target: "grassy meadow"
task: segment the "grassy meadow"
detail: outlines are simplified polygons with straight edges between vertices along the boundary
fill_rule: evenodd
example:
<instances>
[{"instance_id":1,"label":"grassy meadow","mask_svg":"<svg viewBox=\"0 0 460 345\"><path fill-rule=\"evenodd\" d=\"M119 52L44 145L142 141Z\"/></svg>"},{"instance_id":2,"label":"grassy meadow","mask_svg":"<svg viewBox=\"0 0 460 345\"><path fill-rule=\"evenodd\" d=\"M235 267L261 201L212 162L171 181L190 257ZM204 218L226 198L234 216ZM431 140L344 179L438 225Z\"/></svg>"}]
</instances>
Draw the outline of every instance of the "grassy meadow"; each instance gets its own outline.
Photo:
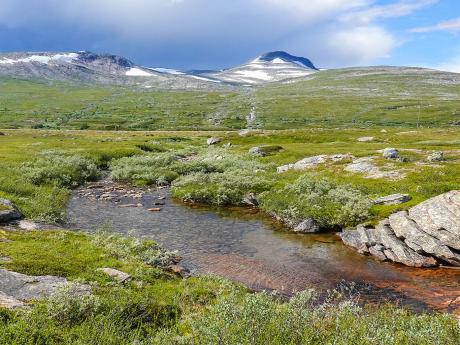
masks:
<instances>
[{"instance_id":1,"label":"grassy meadow","mask_svg":"<svg viewBox=\"0 0 460 345\"><path fill-rule=\"evenodd\" d=\"M73 188L104 177L135 185L171 185L172 196L185 202L218 206L245 206L248 194L255 196L261 211L295 221L313 216L323 229L331 231L361 223L374 223L397 210L406 209L424 200L460 187L460 127L450 125L459 121L459 84L453 75L415 70L388 72L352 69L337 71L325 71L303 81L268 85L255 89L172 91L130 89L118 87L91 87L33 80L0 79L0 172L0 197L13 201L27 219L53 224L64 224L66 203ZM346 289L330 292L329 298L319 298L314 291L301 292L289 300L270 293L252 293L243 287L215 277L178 277L165 270L170 254L152 243L103 233L93 235L64 231L12 231L0 228L0 256L11 258L11 262L0 261L0 267L31 275L55 275L65 277L76 284L84 283L92 286L92 294L76 298L71 287L23 310L8 311L0 308L0 344L284 344L427 344L452 345L460 343L460 328L456 317L440 313L418 314L389 305L361 306L353 292ZM374 157L373 163L381 172L395 172L398 178L368 178L363 174L348 172L344 169L353 160L329 161L307 170L278 173L276 168L313 155L352 154L355 158ZM372 199L394 193L408 193L412 200L397 206L372 205ZM120 284L96 270L102 267L112 267L131 274L133 280ZM385 160L380 150L391 146L399 150L400 160ZM251 132L241 135L235 130L248 127L247 116L254 106L257 117L250 122ZM436 151L444 152L445 161L429 162L427 156ZM217 145L207 146L206 139L212 136L222 139ZM263 156L249 153L249 149L257 146L267 153ZM360 137L374 137L373 141L359 142Z\"/></svg>"}]
</instances>

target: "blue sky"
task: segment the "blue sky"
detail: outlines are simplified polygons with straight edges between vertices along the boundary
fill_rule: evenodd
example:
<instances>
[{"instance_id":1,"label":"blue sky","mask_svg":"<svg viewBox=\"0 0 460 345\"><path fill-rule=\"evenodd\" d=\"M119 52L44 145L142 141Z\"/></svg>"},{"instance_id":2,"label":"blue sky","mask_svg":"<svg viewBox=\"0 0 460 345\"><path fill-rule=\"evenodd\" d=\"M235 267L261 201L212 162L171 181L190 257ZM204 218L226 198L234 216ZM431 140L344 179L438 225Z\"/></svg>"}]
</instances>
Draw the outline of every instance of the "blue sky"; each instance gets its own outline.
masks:
<instances>
[{"instance_id":1,"label":"blue sky","mask_svg":"<svg viewBox=\"0 0 460 345\"><path fill-rule=\"evenodd\" d=\"M152 67L169 67L183 69L193 69L222 68L242 63L266 51L283 50L312 59L316 65L326 68L377 64L421 66L460 72L460 1L454 0L197 0L1 0L0 13L0 51L72 51L85 50L114 53L128 57L137 63Z\"/></svg>"}]
</instances>

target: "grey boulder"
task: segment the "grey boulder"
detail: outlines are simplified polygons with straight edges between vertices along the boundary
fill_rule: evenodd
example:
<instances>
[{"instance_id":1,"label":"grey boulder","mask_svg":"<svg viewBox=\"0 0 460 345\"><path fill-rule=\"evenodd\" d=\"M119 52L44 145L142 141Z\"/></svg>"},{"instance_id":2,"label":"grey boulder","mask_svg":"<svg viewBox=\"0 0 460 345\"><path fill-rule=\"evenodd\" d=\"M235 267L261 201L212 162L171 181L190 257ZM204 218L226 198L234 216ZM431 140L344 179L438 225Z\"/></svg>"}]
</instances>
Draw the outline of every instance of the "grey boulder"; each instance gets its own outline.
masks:
<instances>
[{"instance_id":1,"label":"grey boulder","mask_svg":"<svg viewBox=\"0 0 460 345\"><path fill-rule=\"evenodd\" d=\"M20 212L17 208L11 201L4 199L0 199L0 223L5 223L20 219L22 216Z\"/></svg>"}]
</instances>

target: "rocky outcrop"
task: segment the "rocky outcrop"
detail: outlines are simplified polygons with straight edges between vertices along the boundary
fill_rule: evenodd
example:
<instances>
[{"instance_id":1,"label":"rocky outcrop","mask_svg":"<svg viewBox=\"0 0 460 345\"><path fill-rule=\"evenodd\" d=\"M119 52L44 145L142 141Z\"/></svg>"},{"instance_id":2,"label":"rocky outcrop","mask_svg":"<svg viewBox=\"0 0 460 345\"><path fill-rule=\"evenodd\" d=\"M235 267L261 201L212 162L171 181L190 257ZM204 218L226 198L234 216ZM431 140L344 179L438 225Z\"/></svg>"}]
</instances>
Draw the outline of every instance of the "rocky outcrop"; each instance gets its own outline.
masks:
<instances>
[{"instance_id":1,"label":"rocky outcrop","mask_svg":"<svg viewBox=\"0 0 460 345\"><path fill-rule=\"evenodd\" d=\"M375 138L373 137L361 137L356 140L359 142L369 142L374 141Z\"/></svg>"},{"instance_id":2,"label":"rocky outcrop","mask_svg":"<svg viewBox=\"0 0 460 345\"><path fill-rule=\"evenodd\" d=\"M291 164L284 165L277 168L277 172L280 173L285 172L292 169L295 170L304 170L314 168L321 164L324 164L328 162L337 162L345 160L350 160L354 159L354 156L350 154L336 154L332 155L319 155L315 156L307 157L295 163Z\"/></svg>"},{"instance_id":3,"label":"rocky outcrop","mask_svg":"<svg viewBox=\"0 0 460 345\"><path fill-rule=\"evenodd\" d=\"M354 173L363 174L365 178L372 179L380 179L397 180L403 178L404 174L397 170L383 170L373 163L376 157L370 157L364 157L353 160L350 164L346 165L345 171Z\"/></svg>"},{"instance_id":4,"label":"rocky outcrop","mask_svg":"<svg viewBox=\"0 0 460 345\"><path fill-rule=\"evenodd\" d=\"M444 262L454 266L460 266L460 190L455 190L428 200L412 208L408 211L403 211L392 214L389 218L380 222L376 228L369 229L359 225L356 230L346 230L339 234L346 245L356 248L360 253L371 255L382 261L391 261L414 267L432 267Z\"/></svg>"},{"instance_id":5,"label":"rocky outcrop","mask_svg":"<svg viewBox=\"0 0 460 345\"><path fill-rule=\"evenodd\" d=\"M11 201L4 199L0 199L0 223L7 223L16 220L20 219L22 216L20 212L17 208Z\"/></svg>"},{"instance_id":6,"label":"rocky outcrop","mask_svg":"<svg viewBox=\"0 0 460 345\"><path fill-rule=\"evenodd\" d=\"M9 271L4 269L0 269L0 307L13 309L25 306L25 302L47 298L53 294L58 290L68 285L69 283L65 278L52 276L31 276ZM88 293L90 287L82 284L78 286L78 290L82 293Z\"/></svg>"}]
</instances>

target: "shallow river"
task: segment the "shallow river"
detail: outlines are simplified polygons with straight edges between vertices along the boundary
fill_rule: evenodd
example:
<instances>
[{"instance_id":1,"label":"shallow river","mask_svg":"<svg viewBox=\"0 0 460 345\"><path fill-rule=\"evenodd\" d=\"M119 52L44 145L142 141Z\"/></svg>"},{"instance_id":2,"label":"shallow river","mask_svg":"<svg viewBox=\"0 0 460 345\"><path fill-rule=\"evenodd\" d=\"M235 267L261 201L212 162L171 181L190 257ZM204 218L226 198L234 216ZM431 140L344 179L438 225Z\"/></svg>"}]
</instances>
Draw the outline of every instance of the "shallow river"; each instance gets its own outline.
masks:
<instances>
[{"instance_id":1,"label":"shallow river","mask_svg":"<svg viewBox=\"0 0 460 345\"><path fill-rule=\"evenodd\" d=\"M136 236L153 239L168 249L177 250L184 259L181 264L194 273L211 273L241 282L254 289L274 289L287 294L313 287L322 291L356 281L356 291L362 299L371 302L395 301L417 310L431 308L460 313L460 271L447 269L414 269L394 264L378 262L372 258L363 256L343 245L338 237L333 234L297 234L289 233L266 217L251 209L213 209L187 206L170 199L166 190L146 192L141 199L122 198L118 204L112 201L96 201L76 191L70 201L68 209L69 226L91 232L103 225L109 225L113 231L124 233L133 232ZM141 203L142 207L120 207L119 204ZM161 212L149 212L147 208L160 207ZM154 206L155 201L165 205ZM166 199L160 201L163 195Z\"/></svg>"}]
</instances>

